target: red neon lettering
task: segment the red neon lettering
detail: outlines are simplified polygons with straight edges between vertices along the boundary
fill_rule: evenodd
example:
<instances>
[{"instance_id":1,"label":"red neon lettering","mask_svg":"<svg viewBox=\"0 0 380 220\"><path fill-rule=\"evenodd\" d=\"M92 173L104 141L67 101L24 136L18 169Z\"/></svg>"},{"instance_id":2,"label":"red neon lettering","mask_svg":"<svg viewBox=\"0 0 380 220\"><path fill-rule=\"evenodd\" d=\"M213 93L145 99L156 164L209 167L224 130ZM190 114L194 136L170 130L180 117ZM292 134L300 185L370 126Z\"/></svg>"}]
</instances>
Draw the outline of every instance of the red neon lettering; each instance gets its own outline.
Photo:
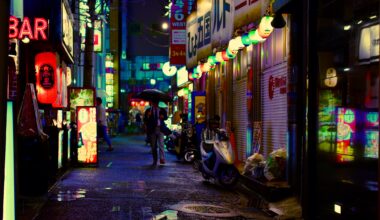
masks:
<instances>
[{"instance_id":1,"label":"red neon lettering","mask_svg":"<svg viewBox=\"0 0 380 220\"><path fill-rule=\"evenodd\" d=\"M19 37L17 38L21 39L25 36L29 36L28 37L31 41L33 38L32 29L31 27L29 18L25 17L20 30Z\"/></svg>"},{"instance_id":2,"label":"red neon lettering","mask_svg":"<svg viewBox=\"0 0 380 220\"><path fill-rule=\"evenodd\" d=\"M19 22L19 21L16 17L12 16L11 16L9 20L9 39L16 38L18 35L18 27L17 29Z\"/></svg>"},{"instance_id":3,"label":"red neon lettering","mask_svg":"<svg viewBox=\"0 0 380 220\"><path fill-rule=\"evenodd\" d=\"M34 25L34 36L35 40L38 40L39 38L39 33L42 39L43 40L47 40L47 37L45 32L48 26L46 19L42 18L35 18Z\"/></svg>"}]
</instances>

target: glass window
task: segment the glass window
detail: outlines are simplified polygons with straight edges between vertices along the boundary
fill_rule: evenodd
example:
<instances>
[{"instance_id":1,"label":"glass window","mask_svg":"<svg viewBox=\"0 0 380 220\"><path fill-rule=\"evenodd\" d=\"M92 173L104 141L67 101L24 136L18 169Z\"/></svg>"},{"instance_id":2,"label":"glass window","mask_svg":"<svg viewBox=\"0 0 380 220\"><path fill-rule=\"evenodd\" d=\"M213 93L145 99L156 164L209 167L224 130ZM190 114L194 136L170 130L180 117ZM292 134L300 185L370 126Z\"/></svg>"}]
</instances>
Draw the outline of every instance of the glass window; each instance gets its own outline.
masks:
<instances>
[{"instance_id":1,"label":"glass window","mask_svg":"<svg viewBox=\"0 0 380 220\"><path fill-rule=\"evenodd\" d=\"M334 216L334 205L339 204L345 212L340 214L348 217L359 216L369 219L375 219L376 214L378 185L377 178L379 131L378 123L379 103L379 1L336 0L336 1L319 0L317 24L317 42L311 42L317 44L318 70L320 80L318 84L319 91L318 140L318 182L319 210L320 215Z\"/></svg>"}]
</instances>

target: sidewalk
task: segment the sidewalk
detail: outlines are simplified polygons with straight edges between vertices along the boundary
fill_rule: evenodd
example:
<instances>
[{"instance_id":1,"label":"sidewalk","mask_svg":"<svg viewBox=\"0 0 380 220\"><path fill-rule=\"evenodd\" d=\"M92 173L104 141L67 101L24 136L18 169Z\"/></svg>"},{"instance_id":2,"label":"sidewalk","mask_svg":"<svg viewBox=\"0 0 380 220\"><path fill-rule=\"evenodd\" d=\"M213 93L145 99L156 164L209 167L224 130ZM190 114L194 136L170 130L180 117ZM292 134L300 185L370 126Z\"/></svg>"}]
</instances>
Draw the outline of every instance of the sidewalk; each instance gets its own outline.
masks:
<instances>
[{"instance_id":1,"label":"sidewalk","mask_svg":"<svg viewBox=\"0 0 380 220\"><path fill-rule=\"evenodd\" d=\"M115 148L114 152L106 152L106 145L99 146L99 167L90 169L84 168L74 168L66 172L49 191L47 195L31 198L25 197L20 199L18 216L20 220L41 219L89 219L89 215L93 216L102 211L102 219L135 219L139 219L141 212L149 211L154 214L159 214L176 204L180 205L189 203L209 205L217 204L227 208L237 210L247 216L251 214L252 218L239 218L243 219L297 219L297 208L291 210L298 205L291 199L274 203L269 201L252 188L252 184L242 177L235 192L226 190L212 184L204 184L201 175L190 166L176 161L175 156L168 154L167 163L155 169L150 169L151 159L148 146L144 146L144 136L119 136L112 139ZM185 218L183 212L178 211L178 219L221 219L219 218L210 218L194 215ZM61 200L63 196L74 196L75 193L82 193L83 198L74 198L74 200ZM128 218L128 214L135 217Z\"/></svg>"},{"instance_id":2,"label":"sidewalk","mask_svg":"<svg viewBox=\"0 0 380 220\"><path fill-rule=\"evenodd\" d=\"M275 186L266 186L258 181L246 176L242 175L240 179L240 183L237 188L237 192L244 194L248 198L247 202L247 206L257 208L278 219L302 219L302 210L300 205L296 197L292 195L291 189L286 187L283 188Z\"/></svg>"}]
</instances>

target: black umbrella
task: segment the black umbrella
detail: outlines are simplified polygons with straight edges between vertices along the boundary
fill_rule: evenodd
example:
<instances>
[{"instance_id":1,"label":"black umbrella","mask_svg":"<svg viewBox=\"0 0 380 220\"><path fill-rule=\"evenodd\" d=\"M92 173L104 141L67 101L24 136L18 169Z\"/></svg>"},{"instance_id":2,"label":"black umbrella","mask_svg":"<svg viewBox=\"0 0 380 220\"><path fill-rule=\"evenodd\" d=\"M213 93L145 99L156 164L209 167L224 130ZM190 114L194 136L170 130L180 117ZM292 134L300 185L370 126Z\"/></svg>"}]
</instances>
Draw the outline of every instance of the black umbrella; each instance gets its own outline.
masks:
<instances>
[{"instance_id":1,"label":"black umbrella","mask_svg":"<svg viewBox=\"0 0 380 220\"><path fill-rule=\"evenodd\" d=\"M172 101L172 98L167 94L162 91L155 89L146 89L138 94L137 94L136 98L142 99L144 100L149 101L160 102L158 101L168 102Z\"/></svg>"}]
</instances>

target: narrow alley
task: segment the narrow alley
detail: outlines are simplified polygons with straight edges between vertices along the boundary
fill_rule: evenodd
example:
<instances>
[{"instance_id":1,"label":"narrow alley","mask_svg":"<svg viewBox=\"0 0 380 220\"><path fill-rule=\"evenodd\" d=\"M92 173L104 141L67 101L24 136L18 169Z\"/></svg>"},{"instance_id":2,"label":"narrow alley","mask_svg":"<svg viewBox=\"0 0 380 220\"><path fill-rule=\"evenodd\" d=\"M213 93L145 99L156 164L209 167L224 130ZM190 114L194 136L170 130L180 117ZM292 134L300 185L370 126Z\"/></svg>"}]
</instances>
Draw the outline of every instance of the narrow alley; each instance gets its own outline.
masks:
<instances>
[{"instance_id":1,"label":"narrow alley","mask_svg":"<svg viewBox=\"0 0 380 220\"><path fill-rule=\"evenodd\" d=\"M167 154L167 164L151 167L152 157L150 153L150 147L145 145L144 136L121 136L113 139L114 151L108 153L105 146L101 146L99 150L99 168L75 168L67 172L57 184L50 189L47 200L34 218L38 220L67 219L80 219L166 219L203 219L270 219L269 215L256 209L247 207L247 200L242 194L232 190L226 190L212 182L204 182L202 176L189 164L185 164L177 160L174 155Z\"/></svg>"}]
</instances>

